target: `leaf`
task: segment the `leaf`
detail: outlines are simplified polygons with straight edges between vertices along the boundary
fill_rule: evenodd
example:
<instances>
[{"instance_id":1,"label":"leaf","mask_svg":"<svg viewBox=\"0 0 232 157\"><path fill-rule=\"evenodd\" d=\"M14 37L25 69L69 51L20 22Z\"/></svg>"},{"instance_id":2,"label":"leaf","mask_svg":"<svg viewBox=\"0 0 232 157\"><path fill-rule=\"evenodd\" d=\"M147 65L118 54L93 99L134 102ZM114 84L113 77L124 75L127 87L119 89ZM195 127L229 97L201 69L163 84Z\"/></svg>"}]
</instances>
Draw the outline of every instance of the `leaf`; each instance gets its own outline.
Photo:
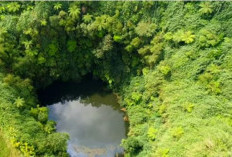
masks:
<instances>
[{"instance_id":1,"label":"leaf","mask_svg":"<svg viewBox=\"0 0 232 157\"><path fill-rule=\"evenodd\" d=\"M54 5L54 9L57 10L61 9L62 8L62 4L61 3L57 3Z\"/></svg>"},{"instance_id":2,"label":"leaf","mask_svg":"<svg viewBox=\"0 0 232 157\"><path fill-rule=\"evenodd\" d=\"M30 41L24 41L23 43L26 49L30 49L32 44L32 43L31 39Z\"/></svg>"},{"instance_id":3,"label":"leaf","mask_svg":"<svg viewBox=\"0 0 232 157\"><path fill-rule=\"evenodd\" d=\"M213 7L210 2L204 2L199 5L201 8L199 11L201 14L209 14L213 12Z\"/></svg>"},{"instance_id":4,"label":"leaf","mask_svg":"<svg viewBox=\"0 0 232 157\"><path fill-rule=\"evenodd\" d=\"M15 12L19 10L21 6L19 6L21 5L17 3L19 2L10 2L12 3L8 3L7 8L8 11L11 12Z\"/></svg>"},{"instance_id":5,"label":"leaf","mask_svg":"<svg viewBox=\"0 0 232 157\"><path fill-rule=\"evenodd\" d=\"M149 139L151 140L155 140L156 139L157 133L158 130L152 127L151 126L148 130L147 134Z\"/></svg>"},{"instance_id":6,"label":"leaf","mask_svg":"<svg viewBox=\"0 0 232 157\"><path fill-rule=\"evenodd\" d=\"M136 28L135 27L135 32L140 36L142 36L151 37L154 32L155 32L157 27L156 24L152 23L144 22L139 22Z\"/></svg>"},{"instance_id":7,"label":"leaf","mask_svg":"<svg viewBox=\"0 0 232 157\"><path fill-rule=\"evenodd\" d=\"M74 52L77 47L77 42L74 40L69 40L67 43L67 50L70 52Z\"/></svg>"},{"instance_id":8,"label":"leaf","mask_svg":"<svg viewBox=\"0 0 232 157\"><path fill-rule=\"evenodd\" d=\"M83 16L83 21L86 23L88 23L92 21L92 18L93 16L89 14L87 14Z\"/></svg>"},{"instance_id":9,"label":"leaf","mask_svg":"<svg viewBox=\"0 0 232 157\"><path fill-rule=\"evenodd\" d=\"M78 8L78 7L74 5L70 7L68 11L69 12L69 16L70 16L74 19L78 19L80 14L80 8Z\"/></svg>"},{"instance_id":10,"label":"leaf","mask_svg":"<svg viewBox=\"0 0 232 157\"><path fill-rule=\"evenodd\" d=\"M47 21L44 19L39 22L41 22L41 26L46 26L47 25Z\"/></svg>"},{"instance_id":11,"label":"leaf","mask_svg":"<svg viewBox=\"0 0 232 157\"><path fill-rule=\"evenodd\" d=\"M194 41L195 35L193 35L191 31L189 31L185 32L182 36L182 41L183 41L187 44L192 43Z\"/></svg>"},{"instance_id":12,"label":"leaf","mask_svg":"<svg viewBox=\"0 0 232 157\"><path fill-rule=\"evenodd\" d=\"M16 107L20 108L24 106L25 102L23 98L18 97L18 98L15 99L14 105L16 105Z\"/></svg>"}]
</instances>

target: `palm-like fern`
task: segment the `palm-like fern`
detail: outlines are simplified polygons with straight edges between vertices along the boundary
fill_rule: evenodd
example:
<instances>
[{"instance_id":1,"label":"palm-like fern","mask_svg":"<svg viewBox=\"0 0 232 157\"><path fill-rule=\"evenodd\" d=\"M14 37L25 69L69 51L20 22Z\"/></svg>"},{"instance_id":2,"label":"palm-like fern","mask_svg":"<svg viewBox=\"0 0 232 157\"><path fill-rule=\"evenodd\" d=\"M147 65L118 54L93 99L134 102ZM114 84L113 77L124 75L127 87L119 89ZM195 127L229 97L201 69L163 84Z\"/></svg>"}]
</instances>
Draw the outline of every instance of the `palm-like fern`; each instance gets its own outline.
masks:
<instances>
[{"instance_id":1,"label":"palm-like fern","mask_svg":"<svg viewBox=\"0 0 232 157\"><path fill-rule=\"evenodd\" d=\"M187 44L192 43L194 41L195 35L193 35L191 31L188 31L184 33L181 38L182 38L182 42L183 41Z\"/></svg>"},{"instance_id":2,"label":"palm-like fern","mask_svg":"<svg viewBox=\"0 0 232 157\"><path fill-rule=\"evenodd\" d=\"M86 23L88 23L92 21L92 18L93 16L89 14L85 15L84 14L83 21Z\"/></svg>"},{"instance_id":3,"label":"palm-like fern","mask_svg":"<svg viewBox=\"0 0 232 157\"><path fill-rule=\"evenodd\" d=\"M200 13L204 14L208 14L213 12L213 8L210 2L203 2L205 3L201 3L199 6L202 8L198 11L200 11Z\"/></svg>"},{"instance_id":4,"label":"palm-like fern","mask_svg":"<svg viewBox=\"0 0 232 157\"><path fill-rule=\"evenodd\" d=\"M61 3L57 3L54 5L54 9L57 10L61 9L62 8L62 4Z\"/></svg>"},{"instance_id":5,"label":"palm-like fern","mask_svg":"<svg viewBox=\"0 0 232 157\"><path fill-rule=\"evenodd\" d=\"M173 41L179 43L179 42L183 42L187 44L192 43L194 41L195 35L191 33L193 32L189 31L186 31L186 32L182 30L178 30L173 36Z\"/></svg>"},{"instance_id":6,"label":"palm-like fern","mask_svg":"<svg viewBox=\"0 0 232 157\"><path fill-rule=\"evenodd\" d=\"M78 7L74 5L70 7L68 11L69 12L69 16L70 16L75 19L78 19L79 17L80 12L80 8L78 8Z\"/></svg>"},{"instance_id":7,"label":"palm-like fern","mask_svg":"<svg viewBox=\"0 0 232 157\"><path fill-rule=\"evenodd\" d=\"M19 108L23 107L25 103L24 99L19 97L15 99L14 105L15 105Z\"/></svg>"},{"instance_id":8,"label":"palm-like fern","mask_svg":"<svg viewBox=\"0 0 232 157\"><path fill-rule=\"evenodd\" d=\"M95 27L99 30L97 31L102 31L102 30L106 29L107 26L106 21L107 16L104 15L100 17L96 17L96 19L94 23L92 24L95 26L97 26Z\"/></svg>"}]
</instances>

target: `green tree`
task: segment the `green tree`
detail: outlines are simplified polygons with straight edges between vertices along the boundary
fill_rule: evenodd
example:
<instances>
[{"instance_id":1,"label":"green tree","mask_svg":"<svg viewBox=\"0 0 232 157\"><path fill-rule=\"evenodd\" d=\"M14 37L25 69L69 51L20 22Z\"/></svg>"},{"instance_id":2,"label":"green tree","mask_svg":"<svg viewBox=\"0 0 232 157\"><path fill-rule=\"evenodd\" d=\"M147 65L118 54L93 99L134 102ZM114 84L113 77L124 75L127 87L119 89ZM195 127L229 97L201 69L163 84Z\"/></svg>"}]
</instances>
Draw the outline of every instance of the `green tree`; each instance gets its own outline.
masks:
<instances>
[{"instance_id":1,"label":"green tree","mask_svg":"<svg viewBox=\"0 0 232 157\"><path fill-rule=\"evenodd\" d=\"M80 8L78 6L74 5L70 7L69 8L68 13L69 11L69 16L70 16L74 19L78 19L80 14Z\"/></svg>"},{"instance_id":2,"label":"green tree","mask_svg":"<svg viewBox=\"0 0 232 157\"><path fill-rule=\"evenodd\" d=\"M58 10L62 8L62 4L60 3L55 3L54 8L56 10Z\"/></svg>"},{"instance_id":3,"label":"green tree","mask_svg":"<svg viewBox=\"0 0 232 157\"><path fill-rule=\"evenodd\" d=\"M157 26L157 25L153 23L145 22L142 21L141 23L140 21L135 29L135 32L140 36L142 36L151 37L156 30Z\"/></svg>"},{"instance_id":4,"label":"green tree","mask_svg":"<svg viewBox=\"0 0 232 157\"><path fill-rule=\"evenodd\" d=\"M47 25L47 21L44 19L40 21L41 25L42 26L46 26Z\"/></svg>"},{"instance_id":5,"label":"green tree","mask_svg":"<svg viewBox=\"0 0 232 157\"><path fill-rule=\"evenodd\" d=\"M17 12L20 8L21 7L19 3L17 2L10 2L12 3L8 3L7 6L7 10L10 12Z\"/></svg>"},{"instance_id":6,"label":"green tree","mask_svg":"<svg viewBox=\"0 0 232 157\"><path fill-rule=\"evenodd\" d=\"M178 42L183 42L187 44L189 44L193 42L195 37L191 31L187 31L179 30L175 33L174 32L173 38L172 38L174 42L180 43Z\"/></svg>"},{"instance_id":7,"label":"green tree","mask_svg":"<svg viewBox=\"0 0 232 157\"><path fill-rule=\"evenodd\" d=\"M32 41L24 41L23 43L26 49L26 50L30 49L32 45Z\"/></svg>"},{"instance_id":8,"label":"green tree","mask_svg":"<svg viewBox=\"0 0 232 157\"><path fill-rule=\"evenodd\" d=\"M83 16L83 21L86 23L88 23L92 21L93 16L89 14L87 14Z\"/></svg>"},{"instance_id":9,"label":"green tree","mask_svg":"<svg viewBox=\"0 0 232 157\"><path fill-rule=\"evenodd\" d=\"M211 3L212 2L202 2L199 6L202 8L198 11L202 14L209 14L213 12L213 7Z\"/></svg>"},{"instance_id":10,"label":"green tree","mask_svg":"<svg viewBox=\"0 0 232 157\"><path fill-rule=\"evenodd\" d=\"M191 31L189 31L185 32L182 36L182 39L181 40L185 42L187 44L192 43L194 41L195 35L193 35Z\"/></svg>"},{"instance_id":11,"label":"green tree","mask_svg":"<svg viewBox=\"0 0 232 157\"><path fill-rule=\"evenodd\" d=\"M147 135L150 140L155 140L157 135L157 129L156 129L152 127L151 126L148 130Z\"/></svg>"},{"instance_id":12,"label":"green tree","mask_svg":"<svg viewBox=\"0 0 232 157\"><path fill-rule=\"evenodd\" d=\"M21 108L25 105L25 102L23 98L18 97L18 98L15 99L14 105L16 105L16 107Z\"/></svg>"}]
</instances>

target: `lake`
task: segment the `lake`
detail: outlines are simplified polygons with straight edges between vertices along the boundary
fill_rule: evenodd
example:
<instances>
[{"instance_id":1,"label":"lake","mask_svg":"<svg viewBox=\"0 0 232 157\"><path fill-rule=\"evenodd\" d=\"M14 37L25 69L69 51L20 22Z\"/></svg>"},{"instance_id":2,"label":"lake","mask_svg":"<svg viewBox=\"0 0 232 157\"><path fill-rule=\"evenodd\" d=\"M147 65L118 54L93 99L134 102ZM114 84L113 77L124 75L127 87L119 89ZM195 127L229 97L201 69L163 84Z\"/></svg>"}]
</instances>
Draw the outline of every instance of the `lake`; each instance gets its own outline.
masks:
<instances>
[{"instance_id":1,"label":"lake","mask_svg":"<svg viewBox=\"0 0 232 157\"><path fill-rule=\"evenodd\" d=\"M106 86L103 82L89 79L81 82L82 83L68 82L56 82L44 89L39 91L39 99L42 105L47 105L49 109L49 119L57 122L56 128L58 132L65 132L70 135L70 139L68 143L68 150L67 150L71 157L108 157L123 156L123 150L120 146L121 140L126 137L128 125L123 119L125 113L121 111L116 97Z\"/></svg>"}]
</instances>

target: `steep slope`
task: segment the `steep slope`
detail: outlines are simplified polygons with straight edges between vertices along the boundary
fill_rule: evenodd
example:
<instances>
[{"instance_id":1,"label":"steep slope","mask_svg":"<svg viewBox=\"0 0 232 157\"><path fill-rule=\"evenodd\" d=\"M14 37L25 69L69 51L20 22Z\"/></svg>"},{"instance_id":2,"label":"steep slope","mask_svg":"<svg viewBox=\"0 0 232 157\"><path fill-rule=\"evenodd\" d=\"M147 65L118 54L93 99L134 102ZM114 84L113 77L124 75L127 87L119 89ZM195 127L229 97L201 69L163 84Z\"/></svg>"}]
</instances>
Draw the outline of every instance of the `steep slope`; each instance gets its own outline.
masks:
<instances>
[{"instance_id":1,"label":"steep slope","mask_svg":"<svg viewBox=\"0 0 232 157\"><path fill-rule=\"evenodd\" d=\"M22 142L22 149L27 142L31 149L31 154L40 155L50 155L65 156L66 135L59 134L54 132L54 123L47 121L47 109L38 107L32 84L37 89L46 86L56 80L80 80L84 76L90 73L95 77L107 82L112 89L120 95L120 104L127 109L130 122L130 130L128 134L128 138L122 141L127 156L211 156L231 156L232 123L231 82L232 66L231 62L232 56L232 2L70 2L1 2L0 9L1 13L0 22L0 65L3 76L1 76L1 93L10 93L0 95L2 101L0 111L6 115L0 113L2 131L6 134L11 134L12 130L9 125L20 131L15 133L15 142ZM47 140L54 141L61 138L59 145L55 141L52 145L43 147L43 142ZM7 125L3 122L9 121L10 115L12 119L16 119L16 123ZM32 123L27 126L20 126L23 120ZM9 112L5 109L8 105L15 112ZM38 141L42 135L43 141Z\"/></svg>"}]
</instances>

